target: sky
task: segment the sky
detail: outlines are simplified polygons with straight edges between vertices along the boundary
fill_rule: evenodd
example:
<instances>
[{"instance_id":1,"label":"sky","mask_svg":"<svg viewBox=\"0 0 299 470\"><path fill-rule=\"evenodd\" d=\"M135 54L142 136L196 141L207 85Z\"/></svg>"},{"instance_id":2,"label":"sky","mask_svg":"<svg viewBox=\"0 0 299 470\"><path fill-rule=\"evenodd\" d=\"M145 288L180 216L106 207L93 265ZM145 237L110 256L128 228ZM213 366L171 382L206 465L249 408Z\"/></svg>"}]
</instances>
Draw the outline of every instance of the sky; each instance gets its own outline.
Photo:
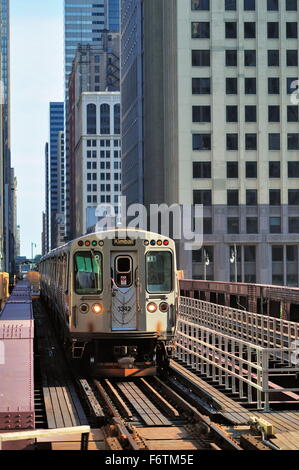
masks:
<instances>
[{"instance_id":1,"label":"sky","mask_svg":"<svg viewBox=\"0 0 299 470\"><path fill-rule=\"evenodd\" d=\"M63 101L64 92L63 87L63 0L10 0L11 10L10 24L11 28L11 117L12 139L12 165L15 169L18 182L18 223L21 228L21 255L31 258L31 243L35 243L34 255L41 253L42 214L45 206L45 169L44 152L45 144L49 138L49 101Z\"/></svg>"}]
</instances>

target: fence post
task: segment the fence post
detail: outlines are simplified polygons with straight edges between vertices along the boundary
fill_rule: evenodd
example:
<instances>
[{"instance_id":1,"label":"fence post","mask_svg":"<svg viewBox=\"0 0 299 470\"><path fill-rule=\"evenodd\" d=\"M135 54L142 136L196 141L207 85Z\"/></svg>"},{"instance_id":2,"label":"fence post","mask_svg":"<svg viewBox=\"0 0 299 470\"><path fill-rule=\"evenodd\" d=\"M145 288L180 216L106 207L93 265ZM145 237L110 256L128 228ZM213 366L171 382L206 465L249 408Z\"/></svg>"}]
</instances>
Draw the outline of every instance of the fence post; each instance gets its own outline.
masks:
<instances>
[{"instance_id":1,"label":"fence post","mask_svg":"<svg viewBox=\"0 0 299 470\"><path fill-rule=\"evenodd\" d=\"M269 375L268 371L269 367L269 355L268 351L263 351L262 360L262 375L264 396L264 409L267 413L270 409L269 404Z\"/></svg>"}]
</instances>

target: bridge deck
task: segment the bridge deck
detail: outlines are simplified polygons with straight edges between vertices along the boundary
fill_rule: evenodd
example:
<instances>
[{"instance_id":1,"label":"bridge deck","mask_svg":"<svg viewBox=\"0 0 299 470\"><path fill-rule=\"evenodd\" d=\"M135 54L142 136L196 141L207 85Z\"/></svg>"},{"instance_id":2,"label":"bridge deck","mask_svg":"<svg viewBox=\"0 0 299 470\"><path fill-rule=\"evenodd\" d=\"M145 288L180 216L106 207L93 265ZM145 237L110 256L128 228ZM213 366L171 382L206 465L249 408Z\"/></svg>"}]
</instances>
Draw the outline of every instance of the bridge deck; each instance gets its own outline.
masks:
<instances>
[{"instance_id":1,"label":"bridge deck","mask_svg":"<svg viewBox=\"0 0 299 470\"><path fill-rule=\"evenodd\" d=\"M203 380L192 372L174 361L171 361L171 367L176 373L182 377L186 377L196 389L199 395L213 403L218 413L232 425L243 425L248 424L251 417L255 417L266 420L268 423L273 425L275 430L275 438L272 442L280 447L287 433L292 436L288 443L288 448L298 450L299 434L299 411L275 411L271 412L253 411L248 410L238 403L233 400L217 389ZM297 443L295 438L297 436Z\"/></svg>"}]
</instances>

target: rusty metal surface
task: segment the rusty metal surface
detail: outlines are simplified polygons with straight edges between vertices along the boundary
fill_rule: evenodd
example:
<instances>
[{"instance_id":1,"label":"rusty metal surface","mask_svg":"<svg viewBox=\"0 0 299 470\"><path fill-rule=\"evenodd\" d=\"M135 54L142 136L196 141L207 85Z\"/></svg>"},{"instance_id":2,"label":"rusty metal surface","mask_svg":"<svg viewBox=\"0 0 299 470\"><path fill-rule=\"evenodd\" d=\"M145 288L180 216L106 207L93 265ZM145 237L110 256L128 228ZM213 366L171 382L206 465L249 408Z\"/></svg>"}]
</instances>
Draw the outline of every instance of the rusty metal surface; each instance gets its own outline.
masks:
<instances>
[{"instance_id":1,"label":"rusty metal surface","mask_svg":"<svg viewBox=\"0 0 299 470\"><path fill-rule=\"evenodd\" d=\"M254 293L255 297L261 297L268 298L272 300L283 301L291 303L299 304L299 288L283 286L265 285L255 284L235 283L215 281L191 280L180 280L180 286L181 290L192 292L197 291L216 292L226 294L239 295L251 297L253 293L252 289L254 286Z\"/></svg>"}]
</instances>

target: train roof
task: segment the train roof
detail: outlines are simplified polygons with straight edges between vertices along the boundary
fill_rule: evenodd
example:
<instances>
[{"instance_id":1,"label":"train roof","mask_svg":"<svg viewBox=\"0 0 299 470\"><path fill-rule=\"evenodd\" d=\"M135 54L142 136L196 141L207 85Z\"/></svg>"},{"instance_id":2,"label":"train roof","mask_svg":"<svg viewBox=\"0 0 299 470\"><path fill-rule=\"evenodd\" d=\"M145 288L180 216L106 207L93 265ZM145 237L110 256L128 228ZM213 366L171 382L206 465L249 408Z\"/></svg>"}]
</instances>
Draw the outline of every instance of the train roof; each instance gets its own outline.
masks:
<instances>
[{"instance_id":1,"label":"train roof","mask_svg":"<svg viewBox=\"0 0 299 470\"><path fill-rule=\"evenodd\" d=\"M121 228L116 227L108 230L104 230L100 232L95 232L86 234L79 237L71 241L60 247L56 248L43 257L41 260L42 261L50 256L52 256L59 252L65 248L72 245L74 243L78 243L80 240L88 238L97 237L99 240L107 238L114 239L109 235L115 234L117 238L120 234L124 234L128 235L133 239L135 233L137 239L137 234L143 239L161 237L168 240L173 240L166 236L153 232L144 229L132 228L129 227Z\"/></svg>"}]
</instances>

